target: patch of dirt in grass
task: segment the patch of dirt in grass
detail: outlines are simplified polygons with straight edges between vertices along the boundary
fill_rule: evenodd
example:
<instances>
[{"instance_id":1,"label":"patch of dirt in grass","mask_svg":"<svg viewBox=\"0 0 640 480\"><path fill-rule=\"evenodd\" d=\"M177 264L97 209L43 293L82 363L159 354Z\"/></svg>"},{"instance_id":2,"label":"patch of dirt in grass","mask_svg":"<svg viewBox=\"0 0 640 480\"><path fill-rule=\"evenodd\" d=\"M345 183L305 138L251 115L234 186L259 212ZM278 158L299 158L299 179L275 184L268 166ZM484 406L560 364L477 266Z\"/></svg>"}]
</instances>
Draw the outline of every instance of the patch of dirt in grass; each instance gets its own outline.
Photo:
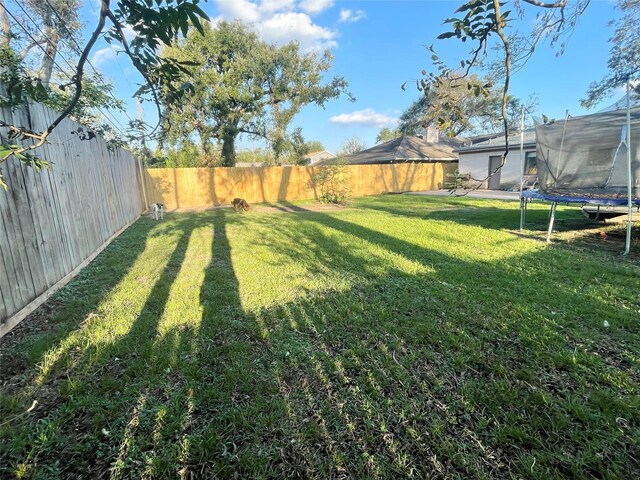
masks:
<instances>
[{"instance_id":1,"label":"patch of dirt in grass","mask_svg":"<svg viewBox=\"0 0 640 480\"><path fill-rule=\"evenodd\" d=\"M601 224L595 225L579 230L557 232L560 239L570 242L576 242L587 246L591 246L613 251L620 251L624 250L626 239L626 226L622 225L618 224ZM640 224L632 226L631 239L632 252L639 259L638 250L640 247Z\"/></svg>"},{"instance_id":2,"label":"patch of dirt in grass","mask_svg":"<svg viewBox=\"0 0 640 480\"><path fill-rule=\"evenodd\" d=\"M11 384L20 383L23 376L31 366L26 356L22 352L16 351L15 347L21 344L28 337L47 332L52 328L51 321L55 316L61 307L61 303L52 299L50 299L39 307L3 337L0 340L0 380L0 385L6 387Z\"/></svg>"},{"instance_id":3,"label":"patch of dirt in grass","mask_svg":"<svg viewBox=\"0 0 640 480\"><path fill-rule=\"evenodd\" d=\"M296 213L309 212L330 211L341 210L349 207L338 204L321 204L307 204L303 205L285 204L265 204L252 206L252 210L260 212L279 213Z\"/></svg>"},{"instance_id":4,"label":"patch of dirt in grass","mask_svg":"<svg viewBox=\"0 0 640 480\"><path fill-rule=\"evenodd\" d=\"M29 365L27 358L22 354L11 352L0 351L0 364L2 367L0 370L0 385L4 387L14 378L20 375L28 369Z\"/></svg>"},{"instance_id":5,"label":"patch of dirt in grass","mask_svg":"<svg viewBox=\"0 0 640 480\"><path fill-rule=\"evenodd\" d=\"M331 204L313 203L301 204L279 203L263 203L259 204L251 204L249 212L238 211L239 216L241 214L249 215L253 212L274 213L298 213L309 212L332 211L341 210L352 207L347 203L346 205L340 204ZM175 209L170 212L182 213L187 212L202 212L223 209L231 210L234 208L230 205L222 205L213 207Z\"/></svg>"},{"instance_id":6,"label":"patch of dirt in grass","mask_svg":"<svg viewBox=\"0 0 640 480\"><path fill-rule=\"evenodd\" d=\"M609 341L606 338L589 345L589 350L600 358L608 367L627 373L636 382L640 383L640 365L634 364L627 353L632 351L632 347L624 347L624 345Z\"/></svg>"},{"instance_id":7,"label":"patch of dirt in grass","mask_svg":"<svg viewBox=\"0 0 640 480\"><path fill-rule=\"evenodd\" d=\"M22 342L25 337L45 332L51 329L50 320L54 318L61 307L62 303L53 299L49 299L43 304L30 314L18 325L0 339L0 356L6 350L8 350ZM1 375L4 375L4 362L2 362L3 367Z\"/></svg>"},{"instance_id":8,"label":"patch of dirt in grass","mask_svg":"<svg viewBox=\"0 0 640 480\"><path fill-rule=\"evenodd\" d=\"M619 223L583 224L571 224L565 225L561 223L555 228L551 238L552 243L588 250L602 250L612 253L621 253L625 250L626 234L626 225ZM640 261L640 224L634 224L632 228L630 260L635 263ZM522 238L545 240L546 236L546 226L537 225L538 231L531 231L526 234L514 231L516 235Z\"/></svg>"}]
</instances>

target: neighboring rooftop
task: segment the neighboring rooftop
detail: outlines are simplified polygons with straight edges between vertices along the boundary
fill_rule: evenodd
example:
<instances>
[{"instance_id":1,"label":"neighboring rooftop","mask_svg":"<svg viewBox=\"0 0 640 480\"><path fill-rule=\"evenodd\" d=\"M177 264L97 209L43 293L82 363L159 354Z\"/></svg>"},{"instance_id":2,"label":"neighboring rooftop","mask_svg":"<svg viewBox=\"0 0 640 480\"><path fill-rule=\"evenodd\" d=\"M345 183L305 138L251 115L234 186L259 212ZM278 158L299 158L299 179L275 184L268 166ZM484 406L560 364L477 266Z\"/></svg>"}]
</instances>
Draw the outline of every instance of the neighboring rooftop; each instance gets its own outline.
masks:
<instances>
[{"instance_id":1,"label":"neighboring rooftop","mask_svg":"<svg viewBox=\"0 0 640 480\"><path fill-rule=\"evenodd\" d=\"M471 145L460 147L455 149L456 152L478 152L495 150L503 148L505 145L505 139L504 134L490 135L487 139L480 141L476 141ZM536 146L536 133L534 128L524 130L523 146L527 147ZM519 149L520 143L520 131L509 134L509 144L512 149Z\"/></svg>"},{"instance_id":2,"label":"neighboring rooftop","mask_svg":"<svg viewBox=\"0 0 640 480\"><path fill-rule=\"evenodd\" d=\"M328 151L324 150L320 151L318 151L310 152L305 155L305 158L313 158L317 156L323 156L336 157L336 155Z\"/></svg>"},{"instance_id":3,"label":"neighboring rooftop","mask_svg":"<svg viewBox=\"0 0 640 480\"><path fill-rule=\"evenodd\" d=\"M458 157L451 146L440 143L431 143L419 137L406 135L347 156L345 158L346 163L351 164L370 164L391 163L414 162L457 161Z\"/></svg>"}]
</instances>

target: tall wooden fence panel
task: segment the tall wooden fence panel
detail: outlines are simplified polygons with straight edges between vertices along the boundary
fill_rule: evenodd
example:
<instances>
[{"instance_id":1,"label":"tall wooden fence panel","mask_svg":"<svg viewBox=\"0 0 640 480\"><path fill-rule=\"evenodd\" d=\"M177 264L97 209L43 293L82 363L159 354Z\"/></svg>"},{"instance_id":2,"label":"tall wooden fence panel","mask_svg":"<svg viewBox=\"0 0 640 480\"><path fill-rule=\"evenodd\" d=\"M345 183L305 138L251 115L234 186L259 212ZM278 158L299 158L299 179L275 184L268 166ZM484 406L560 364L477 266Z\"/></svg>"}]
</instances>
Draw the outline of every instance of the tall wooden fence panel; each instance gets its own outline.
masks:
<instances>
[{"instance_id":1,"label":"tall wooden fence panel","mask_svg":"<svg viewBox=\"0 0 640 480\"><path fill-rule=\"evenodd\" d=\"M147 169L145 174L147 192L150 202L163 202L168 209L204 208L217 205L227 204L235 197L243 197L250 203L277 202L319 198L321 194L319 184L313 180L324 167L318 166L285 166L279 167L235 168L181 168ZM450 163L407 163L384 165L347 165L340 167L343 171L346 186L352 196L361 196L385 193L442 189L448 180L447 175L454 172L457 167L457 162Z\"/></svg>"},{"instance_id":2,"label":"tall wooden fence panel","mask_svg":"<svg viewBox=\"0 0 640 480\"><path fill-rule=\"evenodd\" d=\"M114 235L140 216L144 208L138 162L131 153L122 149L111 150L102 138L81 141L75 133L80 125L65 119L49 137L49 143L32 153L52 163L51 168L38 171L23 164L14 157L0 164L0 172L8 186L7 190L0 188L0 337L9 327L6 321L13 315L12 321L59 284L90 257L103 248ZM58 114L41 104L32 103L28 107L0 109L0 118L9 124L27 127L33 131L44 131ZM0 128L0 137L4 143L9 142L6 128Z\"/></svg>"}]
</instances>

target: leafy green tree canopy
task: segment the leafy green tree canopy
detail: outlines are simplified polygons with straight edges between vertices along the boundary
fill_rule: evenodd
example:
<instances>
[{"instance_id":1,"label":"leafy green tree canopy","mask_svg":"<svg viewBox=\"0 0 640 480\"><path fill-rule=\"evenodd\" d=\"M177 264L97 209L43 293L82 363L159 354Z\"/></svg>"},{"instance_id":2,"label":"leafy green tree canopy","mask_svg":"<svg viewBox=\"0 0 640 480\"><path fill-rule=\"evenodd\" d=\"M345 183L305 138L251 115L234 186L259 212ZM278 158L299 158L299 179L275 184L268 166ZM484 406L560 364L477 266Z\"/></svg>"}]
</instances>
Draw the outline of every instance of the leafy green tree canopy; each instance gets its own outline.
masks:
<instances>
[{"instance_id":1,"label":"leafy green tree canopy","mask_svg":"<svg viewBox=\"0 0 640 480\"><path fill-rule=\"evenodd\" d=\"M174 88L176 76L185 69L176 59L165 59L158 55L161 46L170 44L181 34L185 36L191 27L203 31L202 20L208 17L197 5L200 0L116 0L100 0L96 23L87 42L78 48L79 57L69 85L73 89L68 102L59 115L41 132L33 132L28 125L13 125L0 119L0 126L7 129L9 142L0 145L0 164L12 156L27 164L38 168L47 163L31 153L46 143L49 135L66 118L73 114L81 100L85 77L85 68L88 58L98 39L102 36L108 41L119 43L145 81L137 94L150 94L158 106L158 87L164 87L164 96L172 96L174 100L190 90L189 85L184 85ZM4 0L0 0L0 56L3 62L2 80L6 83L5 95L0 99L4 105L17 105L26 101L28 97L37 98L45 89L41 79L34 81L34 77L24 67L10 45L13 37L9 20L10 15L5 6ZM52 9L51 25L58 27L66 26L64 19L65 13ZM125 26L131 28L136 37L129 43L124 33ZM59 0L68 4L71 13L76 4L71 0ZM16 138L20 142L29 139L33 143L26 145L17 142ZM59 2L48 0L49 7ZM72 36L71 24L66 31ZM0 173L0 186L5 187ZM58 14L63 20L53 20ZM33 40L37 45L38 40L34 36ZM34 5L42 6L38 1Z\"/></svg>"},{"instance_id":2,"label":"leafy green tree canopy","mask_svg":"<svg viewBox=\"0 0 640 480\"><path fill-rule=\"evenodd\" d=\"M347 92L347 82L341 77L334 77L330 82L323 84L323 74L331 67L332 57L328 51L321 55L314 53L302 54L298 44L293 42L280 47L266 43L246 26L238 22L220 22L215 27L205 26L203 34L194 31L189 33L184 41L177 42L163 53L164 58L172 58L189 65L177 81L192 84L192 95L176 103L168 96L163 96L166 119L163 125L168 143L175 142L185 136L197 135L204 152L214 149L214 142L222 142L223 165L233 166L235 162L235 141L241 133L270 140L276 159L288 149L286 128L302 107L309 104L324 105L327 101Z\"/></svg>"},{"instance_id":3,"label":"leafy green tree canopy","mask_svg":"<svg viewBox=\"0 0 640 480\"><path fill-rule=\"evenodd\" d=\"M464 134L497 133L502 129L502 91L494 86L494 80L489 77L480 77L474 74L464 79L458 70L440 75L430 85L425 85L422 96L415 101L401 114L398 130L401 134L416 135L422 132L428 126L436 126L449 136L453 137ZM509 96L507 107L509 125L519 125L523 103L515 97ZM531 100L524 106L531 111L534 107L535 101Z\"/></svg>"},{"instance_id":4,"label":"leafy green tree canopy","mask_svg":"<svg viewBox=\"0 0 640 480\"><path fill-rule=\"evenodd\" d=\"M383 127L377 135L375 140L376 144L383 143L390 141L403 135L403 133L398 128L394 129L387 127ZM412 132L407 134L413 134Z\"/></svg>"},{"instance_id":5,"label":"leafy green tree canopy","mask_svg":"<svg viewBox=\"0 0 640 480\"><path fill-rule=\"evenodd\" d=\"M298 164L302 165L306 163L305 160L306 155L312 152L316 152L326 150L321 142L316 140L306 141L303 136L301 128L296 128L290 136L290 146L287 158L287 163Z\"/></svg>"},{"instance_id":6,"label":"leafy green tree canopy","mask_svg":"<svg viewBox=\"0 0 640 480\"><path fill-rule=\"evenodd\" d=\"M614 35L609 39L612 45L608 62L608 73L604 78L591 84L587 92L586 98L582 100L582 106L591 107L604 98L610 95L616 88L623 87L628 81L634 90L636 95L640 97L640 0L618 0L617 7L623 14L621 18L610 23L615 27Z\"/></svg>"},{"instance_id":7,"label":"leafy green tree canopy","mask_svg":"<svg viewBox=\"0 0 640 480\"><path fill-rule=\"evenodd\" d=\"M338 155L339 156L343 156L348 155L359 152L367 148L366 143L360 139L357 135L353 135L345 140Z\"/></svg>"}]
</instances>

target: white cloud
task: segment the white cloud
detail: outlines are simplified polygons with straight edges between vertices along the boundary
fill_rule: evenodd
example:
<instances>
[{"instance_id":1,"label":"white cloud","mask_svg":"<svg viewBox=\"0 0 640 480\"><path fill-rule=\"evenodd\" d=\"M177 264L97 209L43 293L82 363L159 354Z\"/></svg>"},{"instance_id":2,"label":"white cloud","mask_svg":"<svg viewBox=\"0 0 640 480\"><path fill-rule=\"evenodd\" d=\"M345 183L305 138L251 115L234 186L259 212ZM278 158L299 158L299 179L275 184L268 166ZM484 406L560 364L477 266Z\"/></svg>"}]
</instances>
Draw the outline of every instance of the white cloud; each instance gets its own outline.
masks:
<instances>
[{"instance_id":1,"label":"white cloud","mask_svg":"<svg viewBox=\"0 0 640 480\"><path fill-rule=\"evenodd\" d=\"M309 14L317 14L329 8L334 5L334 0L302 0L299 5L301 10Z\"/></svg>"},{"instance_id":2,"label":"white cloud","mask_svg":"<svg viewBox=\"0 0 640 480\"><path fill-rule=\"evenodd\" d=\"M239 20L243 22L250 23L259 22L261 15L257 4L247 0L240 0L226 1L218 0L216 3L222 17L228 20Z\"/></svg>"},{"instance_id":3,"label":"white cloud","mask_svg":"<svg viewBox=\"0 0 640 480\"><path fill-rule=\"evenodd\" d=\"M110 45L110 46L97 50L93 55L91 59L91 63L96 67L115 59L118 53L123 51L122 49L115 45Z\"/></svg>"},{"instance_id":4,"label":"white cloud","mask_svg":"<svg viewBox=\"0 0 640 480\"><path fill-rule=\"evenodd\" d=\"M338 43L335 41L336 33L330 30L313 23L308 15L301 13L278 13L258 26L258 30L264 40L280 44L286 43L294 39L300 43L302 50L317 50L335 47Z\"/></svg>"},{"instance_id":5,"label":"white cloud","mask_svg":"<svg viewBox=\"0 0 640 480\"><path fill-rule=\"evenodd\" d=\"M338 33L330 29L314 23L308 13L315 13L327 8L332 4L334 0L303 0L299 6L305 13L298 11L294 0L236 0L232 1L216 0L220 20L238 20L251 25L264 41L281 44L294 40L299 42L303 51L321 50L337 46Z\"/></svg>"},{"instance_id":6,"label":"white cloud","mask_svg":"<svg viewBox=\"0 0 640 480\"><path fill-rule=\"evenodd\" d=\"M348 9L341 9L339 21L342 22L356 22L365 18L366 18L366 13L362 10L353 11Z\"/></svg>"},{"instance_id":7,"label":"white cloud","mask_svg":"<svg viewBox=\"0 0 640 480\"><path fill-rule=\"evenodd\" d=\"M370 108L356 111L349 113L345 113L329 118L330 122L336 124L350 124L380 127L390 125L395 125L399 122L397 118L390 117L384 114L376 112Z\"/></svg>"},{"instance_id":8,"label":"white cloud","mask_svg":"<svg viewBox=\"0 0 640 480\"><path fill-rule=\"evenodd\" d=\"M114 40L113 43L105 47L94 52L90 60L91 60L92 64L96 66L102 65L116 59L118 54L123 52L124 50L120 43ZM136 33L130 25L123 25L123 35L129 44L136 36Z\"/></svg>"},{"instance_id":9,"label":"white cloud","mask_svg":"<svg viewBox=\"0 0 640 480\"><path fill-rule=\"evenodd\" d=\"M268 13L281 11L286 10L284 11L292 10L295 5L295 0L262 0L258 7L261 12Z\"/></svg>"}]
</instances>

